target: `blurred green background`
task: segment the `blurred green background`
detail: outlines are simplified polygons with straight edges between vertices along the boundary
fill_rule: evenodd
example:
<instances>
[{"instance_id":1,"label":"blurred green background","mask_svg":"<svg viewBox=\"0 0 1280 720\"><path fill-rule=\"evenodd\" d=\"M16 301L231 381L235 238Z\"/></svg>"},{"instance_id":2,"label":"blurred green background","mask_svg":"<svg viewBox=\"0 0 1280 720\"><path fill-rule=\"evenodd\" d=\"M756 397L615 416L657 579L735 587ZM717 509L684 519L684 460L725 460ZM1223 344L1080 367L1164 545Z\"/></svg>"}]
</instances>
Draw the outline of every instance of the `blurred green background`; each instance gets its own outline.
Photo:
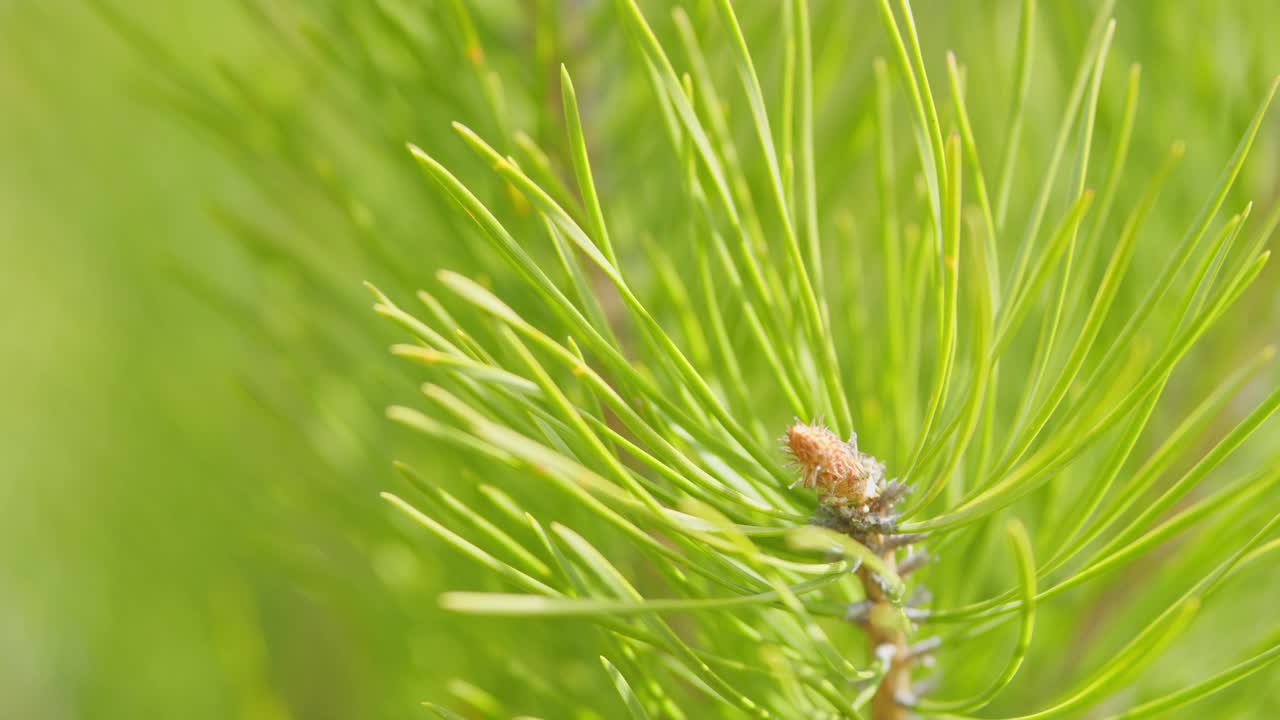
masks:
<instances>
[{"instance_id":1,"label":"blurred green background","mask_svg":"<svg viewBox=\"0 0 1280 720\"><path fill-rule=\"evenodd\" d=\"M520 681L528 667L576 640L564 627L446 618L433 601L463 563L419 537L384 508L376 491L397 484L388 462L416 451L441 475L461 476L457 458L410 446L380 419L381 407L413 390L411 379L390 372L384 348L396 336L373 319L361 279L425 286L438 266L482 272L491 258L453 239L463 225L416 175L401 143L409 139L447 155L447 120L491 123L482 94L452 77L466 68L436 23L440 4L427 2L418 30L427 63L371 57L367 63L401 70L366 103L320 66L296 71L284 43L238 3L136 1L114 5L181 59L182 72L253 108L234 88L244 78L260 90L262 118L223 118L224 138L176 109L160 56L145 57L99 14L72 0L0 0L0 554L0 718L363 718L415 716L420 699L473 693L452 678L471 677L514 707L548 689ZM1188 157L1153 234L1185 224L1280 63L1280 11L1272 0L1233 3L1124 1L1103 114L1115 123L1126 63L1144 63L1143 107L1131 162L1149 168L1175 137L1188 141ZM588 131L603 143L636 133L627 121L631 100L610 87L611 63L625 54L606 13L566 3L549 27L577 40L549 41L527 23L525 3L482 2L476 14L495 66L509 73L507 120L555 148L557 127L539 125L540 71L564 58L583 70L580 91L594 107ZM845 43L820 81L832 95L823 122L827 146L853 164L871 158L858 104L868 90L869 58L884 51L873 7L844 10L820 2L835 20L819 27L819 48ZM932 68L949 46L971 61L999 46L985 69L1006 85L1016 2L917 3ZM1280 277L1273 266L1195 361L1206 377L1221 373L1278 336ZM1032 97L1055 98L1070 71L1090 14L1073 3L1044 3L1040 26L1042 56ZM1258 200L1257 218L1276 201L1280 171L1280 123L1270 119L1234 198ZM648 146L637 139L601 180L608 193L635 192L635 208L659 208L662 194L641 178ZM302 268L237 239L230 217L247 218L301 246L321 267ZM606 682L592 666L565 665L559 674L570 693ZM322 19L363 16L354 4L294 3ZM752 8L748 30L770 52L769 10ZM1000 95L970 104L975 117L996 117L1007 100ZM324 177L357 177L341 197L325 194ZM514 642L509 665L476 647ZM368 69L340 51L333 65L356 77ZM396 263L381 266L370 236L386 242ZM1171 392L1194 398L1204 388L1192 377ZM379 129L363 146L361 112ZM1052 127L1030 127L1029 137L1044 143ZM1256 716L1278 713L1274 691ZM978 120L991 145L995 127ZM639 211L622 225L644 226Z\"/></svg>"}]
</instances>

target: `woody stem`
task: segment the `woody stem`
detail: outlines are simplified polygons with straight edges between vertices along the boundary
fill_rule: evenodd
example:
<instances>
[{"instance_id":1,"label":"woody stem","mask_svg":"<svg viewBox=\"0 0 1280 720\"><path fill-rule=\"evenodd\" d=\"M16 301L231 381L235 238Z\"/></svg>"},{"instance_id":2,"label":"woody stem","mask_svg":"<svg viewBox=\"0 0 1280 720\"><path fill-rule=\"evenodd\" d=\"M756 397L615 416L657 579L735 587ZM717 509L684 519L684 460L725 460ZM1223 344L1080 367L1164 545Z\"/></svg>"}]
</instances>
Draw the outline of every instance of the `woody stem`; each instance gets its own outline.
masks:
<instances>
[{"instance_id":1,"label":"woody stem","mask_svg":"<svg viewBox=\"0 0 1280 720\"><path fill-rule=\"evenodd\" d=\"M882 648L893 648L890 663L871 702L872 720L906 720L907 710L898 702L898 698L906 696L910 691L912 661L906 636L900 629L877 622L878 618L887 617L890 603L871 571L864 567L858 571L869 604L866 627L870 655L874 657L885 652ZM893 549L886 549L882 557L891 570L896 570L896 562ZM876 537L880 542L883 547L883 537Z\"/></svg>"}]
</instances>

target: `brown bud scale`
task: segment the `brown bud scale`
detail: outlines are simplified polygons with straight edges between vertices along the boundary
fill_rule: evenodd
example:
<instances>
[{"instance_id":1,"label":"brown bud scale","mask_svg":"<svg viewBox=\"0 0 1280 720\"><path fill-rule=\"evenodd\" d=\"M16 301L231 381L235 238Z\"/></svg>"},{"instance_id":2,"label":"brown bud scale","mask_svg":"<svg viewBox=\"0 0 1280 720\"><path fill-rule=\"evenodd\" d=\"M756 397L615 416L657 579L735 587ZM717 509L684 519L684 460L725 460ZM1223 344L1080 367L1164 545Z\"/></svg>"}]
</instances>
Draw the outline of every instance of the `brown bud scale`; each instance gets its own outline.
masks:
<instances>
[{"instance_id":1,"label":"brown bud scale","mask_svg":"<svg viewBox=\"0 0 1280 720\"><path fill-rule=\"evenodd\" d=\"M884 484L884 466L876 458L861 452L850 442L845 442L821 424L808 424L797 421L788 428L784 437L785 446L800 472L799 484L816 491L822 505L846 518L866 513L868 504L877 499Z\"/></svg>"}]
</instances>

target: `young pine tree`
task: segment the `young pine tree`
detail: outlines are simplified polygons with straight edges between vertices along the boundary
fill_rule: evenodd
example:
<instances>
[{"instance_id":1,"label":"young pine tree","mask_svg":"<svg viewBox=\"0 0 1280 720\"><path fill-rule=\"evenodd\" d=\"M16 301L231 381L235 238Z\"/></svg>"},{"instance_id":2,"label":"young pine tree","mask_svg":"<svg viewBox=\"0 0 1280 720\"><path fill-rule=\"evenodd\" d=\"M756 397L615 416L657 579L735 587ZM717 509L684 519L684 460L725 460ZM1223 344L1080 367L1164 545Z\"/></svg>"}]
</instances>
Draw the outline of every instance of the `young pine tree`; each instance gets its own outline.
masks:
<instances>
[{"instance_id":1,"label":"young pine tree","mask_svg":"<svg viewBox=\"0 0 1280 720\"><path fill-rule=\"evenodd\" d=\"M1199 212L1176 231L1184 213L1160 193L1185 151L1176 141L1162 158L1148 153L1137 68L1115 69L1113 3L1104 1L1080 43L1054 57L1069 78L1061 89L1036 72L1043 36L1070 37L1029 0L1009 9L1017 30L971 69L923 44L910 2L762 4L702 1L657 23L648 3L617 0L577 17L566 7L516 22L458 0L434 4L425 23L388 2L324 15L331 24L284 36L363 100L323 99L349 113L341 132L256 119L271 155L329 204L342 229L320 215L302 218L315 232L356 238L334 256L293 248L301 277L349 308L341 283L348 254L375 278L376 313L399 325L401 369L367 396L397 396L389 418L426 437L397 468L407 482L385 500L440 541L424 562L450 567L440 605L454 614L496 616L482 642L450 645L489 673L427 704L438 717L618 717L1145 718L1201 701L1219 717L1256 706L1248 694L1219 693L1280 657L1280 636L1268 625L1235 631L1255 592L1238 577L1257 564L1274 566L1278 463L1259 449L1238 450L1280 406L1280 391L1255 384L1274 352L1246 335L1249 356L1225 373L1198 350L1263 270L1279 212L1250 223L1253 205L1227 206L1276 87L1272 83L1217 178L1196 178ZM378 154L318 165L310 154L319 138ZM320 371L358 384L350 364L319 353ZM877 58L860 56L872 20L881 24ZM401 141L429 182L406 176ZM441 134L443 115L474 118Z\"/></svg>"}]
</instances>

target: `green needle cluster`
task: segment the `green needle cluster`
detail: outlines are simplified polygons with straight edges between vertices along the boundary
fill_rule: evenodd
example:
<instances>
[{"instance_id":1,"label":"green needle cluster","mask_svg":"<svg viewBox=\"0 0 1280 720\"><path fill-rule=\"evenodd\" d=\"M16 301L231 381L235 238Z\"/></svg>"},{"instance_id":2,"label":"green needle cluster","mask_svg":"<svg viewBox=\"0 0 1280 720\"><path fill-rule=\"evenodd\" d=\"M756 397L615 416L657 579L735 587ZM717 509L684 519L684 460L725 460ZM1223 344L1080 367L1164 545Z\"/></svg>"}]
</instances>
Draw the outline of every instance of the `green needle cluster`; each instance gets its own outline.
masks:
<instances>
[{"instance_id":1,"label":"green needle cluster","mask_svg":"<svg viewBox=\"0 0 1280 720\"><path fill-rule=\"evenodd\" d=\"M213 215L276 280L244 296L196 270L188 281L284 357L295 397L338 386L358 398L341 409L355 456L334 461L340 474L380 473L395 458L398 477L378 476L400 533L426 538L421 563L447 569L429 590L446 612L493 618L483 641L464 646L482 673L453 681L425 706L437 717L1147 718L1197 702L1232 713L1250 700L1224 691L1280 657L1275 623L1241 634L1230 612L1251 590L1239 575L1276 565L1280 457L1257 440L1280 405L1270 344L1244 332L1231 367L1205 360L1264 271L1280 212L1236 200L1250 150L1266 131L1276 81L1254 89L1256 112L1231 128L1236 145L1215 179L1177 174L1193 145L1147 138L1139 69L1116 59L1126 31L1107 0L1074 37L1033 0L1001 4L1002 46L968 59L925 42L950 31L906 0L834 2L602 2L581 11L542 1L517 21L500 11L512 3L446 0L415 9L398 2L316 3L283 20L271 3L246 3L294 60L277 84L318 88L291 105L231 67L216 87L171 65L157 89L246 168L246 188L268 211L219 208ZM886 527L860 533L824 514L777 442L793 418L821 423L886 463L887 475L911 488ZM143 53L158 59L171 51L106 3L101 14ZM519 623L575 638L530 653ZM1195 667L1195 679L1172 686L1150 670L1166 662ZM1195 648L1223 639L1235 660L1206 668ZM368 279L380 325L354 300L356 274ZM316 421L305 405L285 404L284 425L303 430ZM591 672L555 692L562 670L585 660ZM398 432L368 418L384 407Z\"/></svg>"}]
</instances>

